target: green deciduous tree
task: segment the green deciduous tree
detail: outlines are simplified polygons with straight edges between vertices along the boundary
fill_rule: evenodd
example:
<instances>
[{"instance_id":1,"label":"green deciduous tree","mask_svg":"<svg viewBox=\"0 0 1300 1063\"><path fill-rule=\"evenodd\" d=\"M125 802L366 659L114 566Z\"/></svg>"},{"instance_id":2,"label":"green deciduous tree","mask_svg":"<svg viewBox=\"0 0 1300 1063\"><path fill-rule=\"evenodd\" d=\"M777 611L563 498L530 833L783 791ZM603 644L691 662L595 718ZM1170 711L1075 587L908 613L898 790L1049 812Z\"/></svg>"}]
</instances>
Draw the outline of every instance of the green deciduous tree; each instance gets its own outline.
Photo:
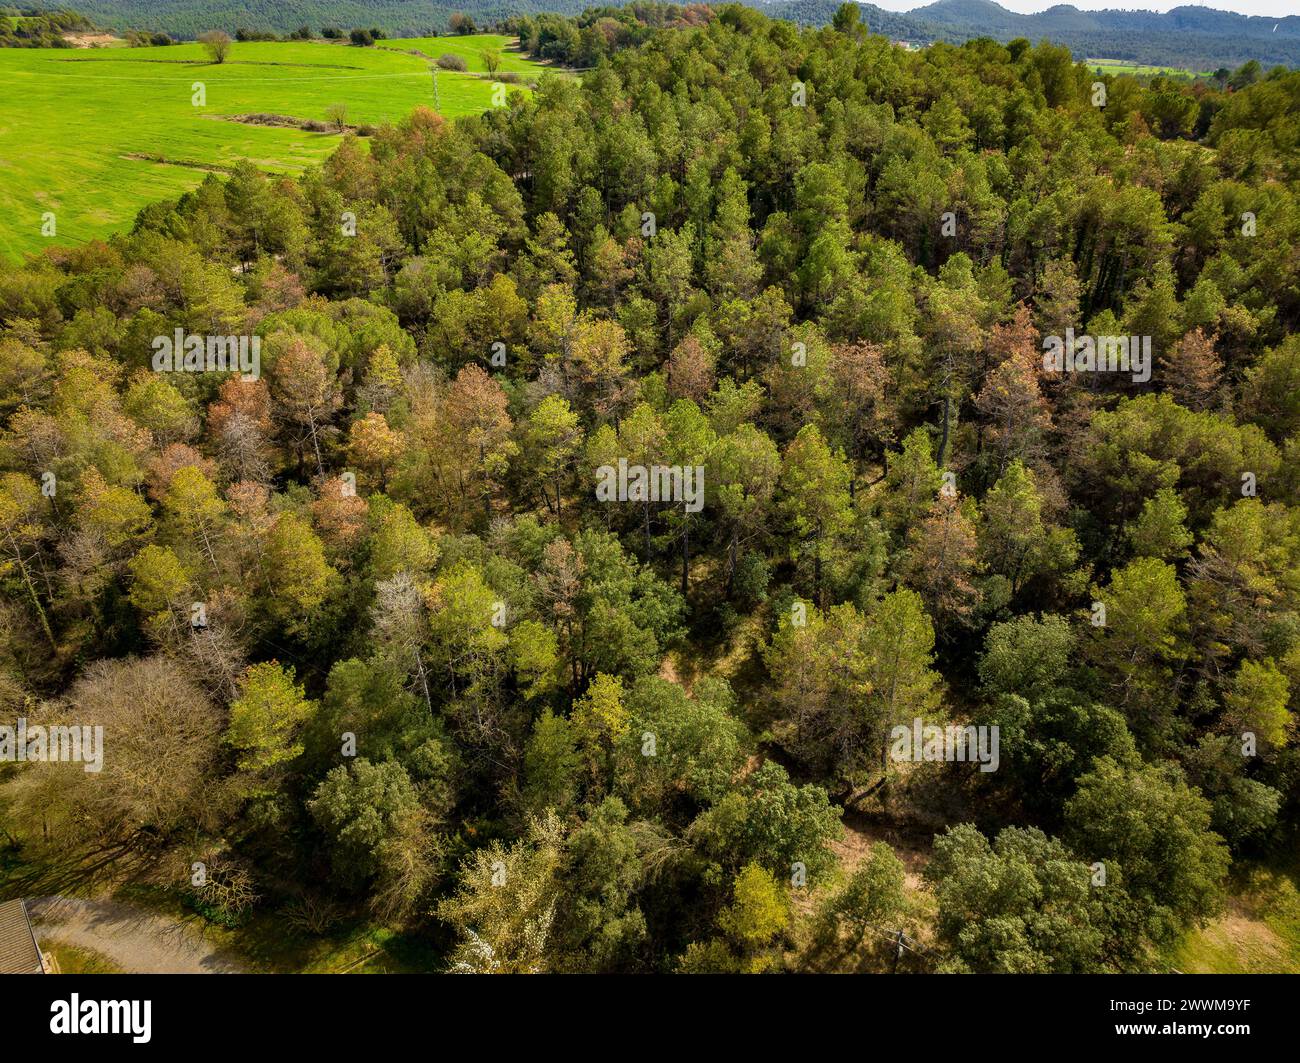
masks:
<instances>
[{"instance_id":1,"label":"green deciduous tree","mask_svg":"<svg viewBox=\"0 0 1300 1063\"><path fill-rule=\"evenodd\" d=\"M251 665L240 681L238 697L230 705L230 723L225 735L225 742L236 750L238 768L257 777L265 777L271 769L298 756L303 750L299 732L317 710L316 703L305 698L303 687L295 681L294 670L284 668L275 661Z\"/></svg>"}]
</instances>

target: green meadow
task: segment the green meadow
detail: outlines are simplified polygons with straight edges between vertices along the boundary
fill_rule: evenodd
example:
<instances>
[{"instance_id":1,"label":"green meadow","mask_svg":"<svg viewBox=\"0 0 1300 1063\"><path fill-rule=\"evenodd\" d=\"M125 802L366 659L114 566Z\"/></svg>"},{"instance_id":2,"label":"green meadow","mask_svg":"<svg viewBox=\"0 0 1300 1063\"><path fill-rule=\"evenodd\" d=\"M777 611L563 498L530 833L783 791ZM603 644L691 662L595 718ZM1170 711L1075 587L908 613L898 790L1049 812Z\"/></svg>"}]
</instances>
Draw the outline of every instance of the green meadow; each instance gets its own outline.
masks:
<instances>
[{"instance_id":1,"label":"green meadow","mask_svg":"<svg viewBox=\"0 0 1300 1063\"><path fill-rule=\"evenodd\" d=\"M1169 967L1184 973L1300 973L1300 860L1294 858L1273 866L1244 866L1235 870L1233 888L1225 910L1203 926L1187 931L1166 957Z\"/></svg>"},{"instance_id":2,"label":"green meadow","mask_svg":"<svg viewBox=\"0 0 1300 1063\"><path fill-rule=\"evenodd\" d=\"M345 104L349 125L396 121L418 105L435 106L429 59L402 51L411 48L433 57L452 50L466 58L469 73L438 71L438 109L448 117L484 110L492 105L492 82L482 73L482 49L507 44L505 37L485 36L383 42L384 47L362 48L318 42L235 42L225 63L213 64L197 43L158 48L48 49L0 49L0 201L10 206L0 227L0 259L13 260L50 244L76 244L129 227L140 207L194 188L210 170L228 167L244 157L270 172L293 172L319 162L337 147L338 136L286 126L252 125L230 119L240 115L271 114L323 121L332 104ZM504 53L502 70L539 73L544 68L515 53ZM54 215L55 235L42 235L47 212ZM193 102L200 83L206 98L201 106Z\"/></svg>"},{"instance_id":3,"label":"green meadow","mask_svg":"<svg viewBox=\"0 0 1300 1063\"><path fill-rule=\"evenodd\" d=\"M452 54L464 59L470 72L486 72L486 67L482 57L485 50L494 50L500 53L501 59L499 71L519 73L523 75L535 75L545 68L519 52L505 51L512 39L503 35L482 34L467 36L382 40L376 43L380 49L417 51L434 60L445 54Z\"/></svg>"},{"instance_id":4,"label":"green meadow","mask_svg":"<svg viewBox=\"0 0 1300 1063\"><path fill-rule=\"evenodd\" d=\"M1171 77L1193 78L1211 76L1212 71L1194 71L1190 69L1129 63L1115 59L1087 58L1086 63L1093 72L1117 75L1125 74L1137 77L1146 77L1160 75Z\"/></svg>"}]
</instances>

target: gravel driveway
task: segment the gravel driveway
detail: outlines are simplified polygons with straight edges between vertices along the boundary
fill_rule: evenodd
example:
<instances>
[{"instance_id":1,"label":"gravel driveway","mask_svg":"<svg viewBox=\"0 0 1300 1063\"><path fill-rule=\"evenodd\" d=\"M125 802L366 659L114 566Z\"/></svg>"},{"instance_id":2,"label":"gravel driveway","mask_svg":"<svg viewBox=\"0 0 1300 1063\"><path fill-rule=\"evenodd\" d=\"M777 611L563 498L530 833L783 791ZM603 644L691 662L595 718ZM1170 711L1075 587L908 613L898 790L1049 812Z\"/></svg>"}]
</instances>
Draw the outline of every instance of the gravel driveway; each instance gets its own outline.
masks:
<instances>
[{"instance_id":1,"label":"gravel driveway","mask_svg":"<svg viewBox=\"0 0 1300 1063\"><path fill-rule=\"evenodd\" d=\"M115 901L60 897L30 899L27 904L38 942L44 947L46 940L56 940L94 950L109 958L128 973L238 973L246 969L235 957L211 944L190 927Z\"/></svg>"}]
</instances>

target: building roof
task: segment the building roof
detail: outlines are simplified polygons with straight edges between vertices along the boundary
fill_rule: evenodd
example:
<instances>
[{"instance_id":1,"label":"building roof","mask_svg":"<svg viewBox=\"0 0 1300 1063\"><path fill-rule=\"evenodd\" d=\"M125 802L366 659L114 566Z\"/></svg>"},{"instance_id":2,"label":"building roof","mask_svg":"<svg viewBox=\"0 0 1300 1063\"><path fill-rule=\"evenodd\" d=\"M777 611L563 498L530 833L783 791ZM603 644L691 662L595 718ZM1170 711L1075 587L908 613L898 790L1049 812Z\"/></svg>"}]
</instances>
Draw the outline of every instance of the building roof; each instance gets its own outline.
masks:
<instances>
[{"instance_id":1,"label":"building roof","mask_svg":"<svg viewBox=\"0 0 1300 1063\"><path fill-rule=\"evenodd\" d=\"M43 973L42 961L23 902L19 900L0 901L0 974L17 973Z\"/></svg>"}]
</instances>

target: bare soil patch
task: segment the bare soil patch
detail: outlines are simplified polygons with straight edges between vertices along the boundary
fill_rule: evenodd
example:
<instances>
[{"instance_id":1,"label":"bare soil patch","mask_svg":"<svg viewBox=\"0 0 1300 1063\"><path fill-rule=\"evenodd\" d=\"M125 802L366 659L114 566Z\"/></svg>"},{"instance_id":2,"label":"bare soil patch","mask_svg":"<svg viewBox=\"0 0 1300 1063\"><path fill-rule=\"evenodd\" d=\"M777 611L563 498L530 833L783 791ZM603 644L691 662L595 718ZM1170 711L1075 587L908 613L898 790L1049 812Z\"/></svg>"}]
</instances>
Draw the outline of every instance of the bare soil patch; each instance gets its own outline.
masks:
<instances>
[{"instance_id":1,"label":"bare soil patch","mask_svg":"<svg viewBox=\"0 0 1300 1063\"><path fill-rule=\"evenodd\" d=\"M65 34L63 38L77 48L107 47L117 42L121 39L112 34L102 33L86 33L84 34Z\"/></svg>"}]
</instances>

